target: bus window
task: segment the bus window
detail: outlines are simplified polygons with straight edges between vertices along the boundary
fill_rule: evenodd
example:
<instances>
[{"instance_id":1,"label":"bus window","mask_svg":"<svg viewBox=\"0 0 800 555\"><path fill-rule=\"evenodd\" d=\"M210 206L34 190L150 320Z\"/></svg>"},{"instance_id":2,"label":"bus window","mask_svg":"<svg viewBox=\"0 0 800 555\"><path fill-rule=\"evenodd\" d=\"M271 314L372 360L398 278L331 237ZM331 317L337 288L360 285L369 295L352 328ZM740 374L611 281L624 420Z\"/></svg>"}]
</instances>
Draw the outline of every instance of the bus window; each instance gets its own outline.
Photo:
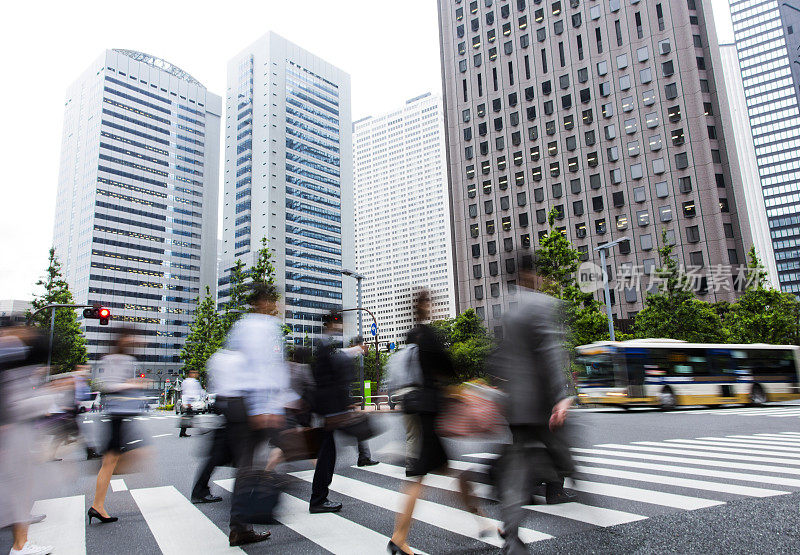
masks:
<instances>
[{"instance_id":1,"label":"bus window","mask_svg":"<svg viewBox=\"0 0 800 555\"><path fill-rule=\"evenodd\" d=\"M669 352L668 357L671 367L671 374L679 376L702 375L708 375L708 363L704 350L680 350L676 349Z\"/></svg>"},{"instance_id":2,"label":"bus window","mask_svg":"<svg viewBox=\"0 0 800 555\"><path fill-rule=\"evenodd\" d=\"M613 386L615 381L612 361L610 356L603 356L579 357L578 362L584 364L585 372L584 382L588 384L597 385L604 385Z\"/></svg>"}]
</instances>

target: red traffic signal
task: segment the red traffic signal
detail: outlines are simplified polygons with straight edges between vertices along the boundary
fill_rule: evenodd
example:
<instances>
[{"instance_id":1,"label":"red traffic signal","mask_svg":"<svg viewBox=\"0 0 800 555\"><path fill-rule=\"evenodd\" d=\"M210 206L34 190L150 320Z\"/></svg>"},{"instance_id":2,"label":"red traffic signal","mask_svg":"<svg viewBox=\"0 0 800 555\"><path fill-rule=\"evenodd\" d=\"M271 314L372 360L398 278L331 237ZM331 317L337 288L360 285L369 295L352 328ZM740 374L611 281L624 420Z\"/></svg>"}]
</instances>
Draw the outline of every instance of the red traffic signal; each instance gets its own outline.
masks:
<instances>
[{"instance_id":1,"label":"red traffic signal","mask_svg":"<svg viewBox=\"0 0 800 555\"><path fill-rule=\"evenodd\" d=\"M144 378L145 376L145 374L144 373L140 373L139 376L140 378Z\"/></svg>"},{"instance_id":2,"label":"red traffic signal","mask_svg":"<svg viewBox=\"0 0 800 555\"><path fill-rule=\"evenodd\" d=\"M99 325L108 325L111 315L110 309L97 304L90 308L84 309L83 314L84 318L89 319L99 319Z\"/></svg>"}]
</instances>

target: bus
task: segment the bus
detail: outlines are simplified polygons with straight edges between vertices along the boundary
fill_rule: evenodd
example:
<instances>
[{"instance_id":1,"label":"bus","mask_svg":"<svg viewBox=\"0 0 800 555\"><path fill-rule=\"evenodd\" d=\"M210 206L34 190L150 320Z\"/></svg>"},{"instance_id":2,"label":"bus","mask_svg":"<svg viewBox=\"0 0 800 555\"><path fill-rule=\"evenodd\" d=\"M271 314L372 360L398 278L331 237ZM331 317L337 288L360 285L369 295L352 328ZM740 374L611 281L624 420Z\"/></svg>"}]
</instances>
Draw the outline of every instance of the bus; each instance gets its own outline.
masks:
<instances>
[{"instance_id":1,"label":"bus","mask_svg":"<svg viewBox=\"0 0 800 555\"><path fill-rule=\"evenodd\" d=\"M798 346L787 345L747 344L706 344L667 339L639 339L617 342L603 341L577 347L577 362L583 369L577 377L578 402L585 404L613 405L625 408L633 406L651 406L669 410L680 405L713 405L736 404L759 405L772 401L782 401L800 398Z\"/></svg>"}]
</instances>

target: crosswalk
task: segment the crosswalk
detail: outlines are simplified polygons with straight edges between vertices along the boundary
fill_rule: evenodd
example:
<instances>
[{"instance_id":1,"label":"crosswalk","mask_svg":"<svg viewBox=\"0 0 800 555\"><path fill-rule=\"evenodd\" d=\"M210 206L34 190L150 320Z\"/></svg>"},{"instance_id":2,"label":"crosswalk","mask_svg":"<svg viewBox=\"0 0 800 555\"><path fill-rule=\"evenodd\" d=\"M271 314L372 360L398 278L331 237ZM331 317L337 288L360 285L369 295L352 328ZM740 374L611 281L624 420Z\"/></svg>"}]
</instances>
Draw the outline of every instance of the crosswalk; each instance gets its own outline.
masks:
<instances>
[{"instance_id":1,"label":"crosswalk","mask_svg":"<svg viewBox=\"0 0 800 555\"><path fill-rule=\"evenodd\" d=\"M756 417L795 418L800 418L800 405L793 405L750 407L718 408L704 409L684 409L674 412L673 414L691 415L696 414L732 415Z\"/></svg>"},{"instance_id":2,"label":"crosswalk","mask_svg":"<svg viewBox=\"0 0 800 555\"><path fill-rule=\"evenodd\" d=\"M745 498L770 498L800 491L800 431L638 441L626 444L604 443L572 449L580 477L568 485L579 494L575 502L547 506L541 497L525 507L528 515L519 534L527 544L598 527L625 526L671 512L704 510ZM307 498L314 470L290 471L290 484L282 497L272 537L266 544L247 547L247 553L279 551L301 545L300 552L383 553L392 531L394 516L405 500L401 490L408 481L403 467L382 463L372 467L339 467L331 485L331 497L346 504L342 513L309 515ZM427 493L417 504L409 542L417 553L490 550L503 544L495 531L501 524L494 489L480 478L497 455L487 452L468 453L451 462L455 470L478 470L472 474L475 495L482 499L487 518L479 518L463 509L457 501L458 481L454 476L431 475L426 478ZM190 553L243 553L241 549L227 546L227 502L211 506L196 506L174 486L130 487L120 478L111 484L116 496L126 495L140 514L141 535L167 555ZM36 541L57 546L58 553L83 554L87 549L85 513L88 507L84 495L38 501L32 511L47 513L46 521L32 525L30 534ZM233 488L233 479L219 479L214 484L229 493Z\"/></svg>"}]
</instances>

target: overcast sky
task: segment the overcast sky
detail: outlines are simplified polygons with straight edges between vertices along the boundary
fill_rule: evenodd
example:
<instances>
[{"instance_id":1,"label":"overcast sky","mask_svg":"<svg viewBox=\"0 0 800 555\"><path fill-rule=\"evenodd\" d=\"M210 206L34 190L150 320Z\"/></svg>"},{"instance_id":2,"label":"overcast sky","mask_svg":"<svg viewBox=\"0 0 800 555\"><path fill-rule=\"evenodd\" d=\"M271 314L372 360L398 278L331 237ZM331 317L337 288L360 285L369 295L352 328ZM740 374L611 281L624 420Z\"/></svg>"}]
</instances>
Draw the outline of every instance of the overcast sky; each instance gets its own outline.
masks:
<instances>
[{"instance_id":1,"label":"overcast sky","mask_svg":"<svg viewBox=\"0 0 800 555\"><path fill-rule=\"evenodd\" d=\"M350 73L352 80L352 107L353 119L389 111L401 105L405 100L429 91L440 93L441 84L436 0L297 0L223 1L191 0L141 0L134 2L83 1L77 2L13 2L3 8L7 24L1 37L5 83L0 89L0 105L4 110L0 141L3 185L0 194L0 298L30 299L35 289L33 284L44 271L51 242L60 153L65 89L107 48L124 48L142 51L166 59L193 75L213 92L224 97L227 60L270 29ZM713 0L720 42L732 41L727 0Z\"/></svg>"}]
</instances>

